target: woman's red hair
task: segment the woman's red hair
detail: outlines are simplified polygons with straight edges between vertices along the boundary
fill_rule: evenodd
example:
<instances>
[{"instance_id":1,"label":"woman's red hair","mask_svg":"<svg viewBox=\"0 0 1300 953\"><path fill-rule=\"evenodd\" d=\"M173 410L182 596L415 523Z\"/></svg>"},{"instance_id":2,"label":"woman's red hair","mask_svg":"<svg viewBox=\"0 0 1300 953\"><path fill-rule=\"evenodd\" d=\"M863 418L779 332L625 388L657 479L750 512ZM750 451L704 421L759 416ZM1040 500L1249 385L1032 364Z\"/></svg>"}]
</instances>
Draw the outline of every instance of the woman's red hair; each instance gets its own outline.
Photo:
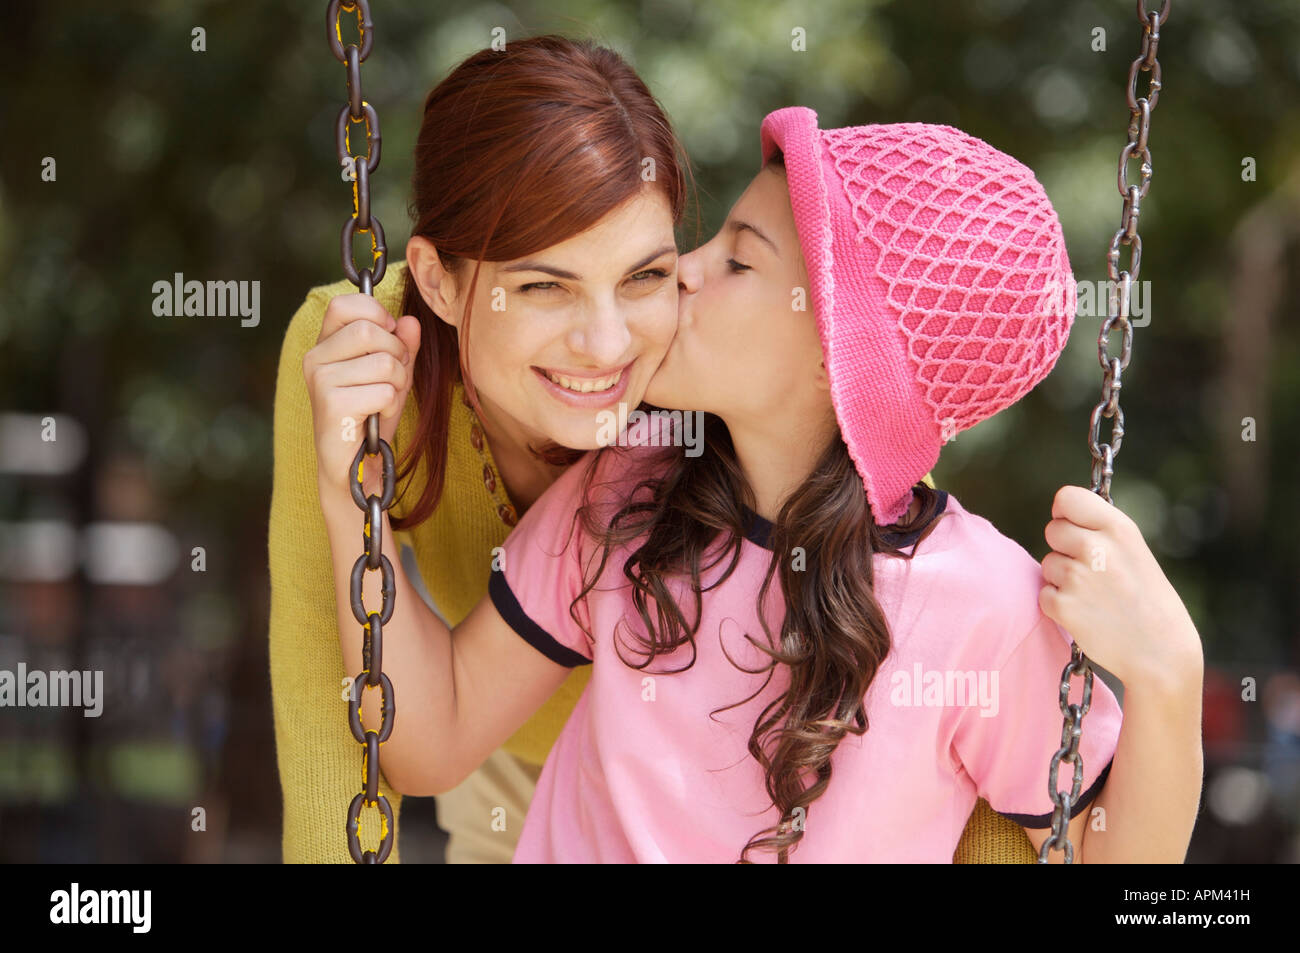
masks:
<instances>
[{"instance_id":1,"label":"woman's red hair","mask_svg":"<svg viewBox=\"0 0 1300 953\"><path fill-rule=\"evenodd\" d=\"M470 261L508 261L538 252L585 231L647 186L642 172L653 167L653 184L664 190L675 224L680 224L685 206L685 155L666 115L640 78L617 52L586 41L546 35L510 42L504 51L485 49L462 61L428 96L415 149L413 197L408 208L416 234L432 242L445 268L459 275ZM403 516L390 516L393 529L406 529L427 519L442 498L453 386L463 379L470 402L479 405L463 361L457 331L429 308L407 269L400 313L417 316L423 328L412 385L418 409L414 440L400 455L399 478L411 470L421 452L429 462L429 478L415 506ZM469 311L479 270L475 263L461 319L461 337L468 343ZM540 452L550 462L572 463L581 453L554 445Z\"/></svg>"}]
</instances>

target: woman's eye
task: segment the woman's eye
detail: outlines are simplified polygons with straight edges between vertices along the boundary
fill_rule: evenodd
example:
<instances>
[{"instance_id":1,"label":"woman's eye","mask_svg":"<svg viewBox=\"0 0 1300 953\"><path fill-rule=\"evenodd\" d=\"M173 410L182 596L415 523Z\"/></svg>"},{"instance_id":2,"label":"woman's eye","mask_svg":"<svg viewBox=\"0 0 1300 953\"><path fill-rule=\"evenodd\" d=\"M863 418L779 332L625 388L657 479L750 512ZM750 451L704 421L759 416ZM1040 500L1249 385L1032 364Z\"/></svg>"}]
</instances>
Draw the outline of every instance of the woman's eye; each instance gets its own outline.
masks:
<instances>
[{"instance_id":1,"label":"woman's eye","mask_svg":"<svg viewBox=\"0 0 1300 953\"><path fill-rule=\"evenodd\" d=\"M668 277L668 272L663 269L651 269L634 274L631 278L643 282L654 279L654 280L661 279Z\"/></svg>"},{"instance_id":2,"label":"woman's eye","mask_svg":"<svg viewBox=\"0 0 1300 953\"><path fill-rule=\"evenodd\" d=\"M535 283L531 283L521 286L520 290L525 292L533 290L547 291L556 289L560 286L555 282L539 282Z\"/></svg>"},{"instance_id":3,"label":"woman's eye","mask_svg":"<svg viewBox=\"0 0 1300 953\"><path fill-rule=\"evenodd\" d=\"M745 265L740 263L733 258L729 258L727 263L733 272L740 272L750 270L750 266Z\"/></svg>"}]
</instances>

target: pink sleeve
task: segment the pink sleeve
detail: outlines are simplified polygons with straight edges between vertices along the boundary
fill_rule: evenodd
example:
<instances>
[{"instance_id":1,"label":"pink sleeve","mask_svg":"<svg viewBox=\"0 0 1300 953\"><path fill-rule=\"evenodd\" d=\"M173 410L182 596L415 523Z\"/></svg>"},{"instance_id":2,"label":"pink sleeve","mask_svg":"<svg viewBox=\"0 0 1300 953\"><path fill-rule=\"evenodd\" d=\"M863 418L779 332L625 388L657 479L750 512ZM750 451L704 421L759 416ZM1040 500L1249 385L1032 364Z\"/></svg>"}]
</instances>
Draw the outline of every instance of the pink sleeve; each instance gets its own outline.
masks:
<instances>
[{"instance_id":1,"label":"pink sleeve","mask_svg":"<svg viewBox=\"0 0 1300 953\"><path fill-rule=\"evenodd\" d=\"M582 478L592 458L589 454L573 465L530 507L507 538L500 559L494 560L488 594L499 613L517 634L550 659L569 668L593 661L589 640L569 611L582 586L581 562L585 538L575 517L581 501ZM583 624L589 628L585 599L578 603L577 613Z\"/></svg>"},{"instance_id":2,"label":"pink sleeve","mask_svg":"<svg viewBox=\"0 0 1300 953\"><path fill-rule=\"evenodd\" d=\"M965 708L959 717L952 744L954 755L976 785L977 791L995 810L1026 828L1049 828L1054 805L1048 787L1050 760L1060 747L1064 717L1059 707L1059 689L1062 671L1070 659L1070 638L1049 618L1040 612L1038 622L997 671L996 706ZM1071 808L1071 818L1082 812L1103 788L1118 741L1123 716L1116 697L1095 672L1090 707L1083 719L1079 750L1084 768L1078 801ZM1075 766L1062 762L1058 770L1058 790L1070 791ZM1082 677L1072 677L1069 702L1082 702Z\"/></svg>"}]
</instances>

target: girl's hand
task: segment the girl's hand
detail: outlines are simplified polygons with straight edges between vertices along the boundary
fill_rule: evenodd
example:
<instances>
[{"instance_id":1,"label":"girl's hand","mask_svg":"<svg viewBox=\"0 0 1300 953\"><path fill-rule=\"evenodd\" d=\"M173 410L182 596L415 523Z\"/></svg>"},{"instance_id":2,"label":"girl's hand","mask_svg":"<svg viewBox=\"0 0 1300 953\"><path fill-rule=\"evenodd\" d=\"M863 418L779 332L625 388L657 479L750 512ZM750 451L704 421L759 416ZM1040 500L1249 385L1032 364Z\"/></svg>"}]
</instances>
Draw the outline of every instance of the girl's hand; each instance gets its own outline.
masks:
<instances>
[{"instance_id":1,"label":"girl's hand","mask_svg":"<svg viewBox=\"0 0 1300 953\"><path fill-rule=\"evenodd\" d=\"M420 322L413 316L404 316L396 322L373 297L359 293L334 296L327 305L316 346L304 354L303 369L312 410L319 485L350 494L351 463L365 436L366 418L373 413L380 414L380 437L391 444L413 381L414 360L420 343ZM365 469L365 490L382 486L380 468L373 464Z\"/></svg>"},{"instance_id":2,"label":"girl's hand","mask_svg":"<svg viewBox=\"0 0 1300 953\"><path fill-rule=\"evenodd\" d=\"M1065 485L1057 492L1044 537L1053 550L1042 561L1044 582L1038 601L1043 612L1075 639L1083 653L1126 683L1154 679L1162 683L1199 673L1203 665L1200 638L1183 603L1161 569L1133 519L1083 486Z\"/></svg>"}]
</instances>

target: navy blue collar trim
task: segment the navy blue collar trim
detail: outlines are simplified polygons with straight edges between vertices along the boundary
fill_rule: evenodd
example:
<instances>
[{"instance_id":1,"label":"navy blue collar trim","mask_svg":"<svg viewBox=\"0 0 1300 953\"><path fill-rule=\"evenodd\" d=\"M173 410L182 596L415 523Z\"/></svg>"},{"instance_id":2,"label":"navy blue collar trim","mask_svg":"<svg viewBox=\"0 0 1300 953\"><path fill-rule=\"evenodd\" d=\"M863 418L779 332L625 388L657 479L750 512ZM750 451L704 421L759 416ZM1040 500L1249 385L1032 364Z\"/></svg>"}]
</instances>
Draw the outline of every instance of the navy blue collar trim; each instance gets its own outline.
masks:
<instances>
[{"instance_id":1,"label":"navy blue collar trim","mask_svg":"<svg viewBox=\"0 0 1300 953\"><path fill-rule=\"evenodd\" d=\"M746 521L746 538L757 545L770 551L772 550L771 539L774 524L742 505L742 513ZM899 548L903 548L915 544L927 527L921 527L908 533L887 533L883 535L886 542ZM948 492L938 488L939 504L934 518L936 518L945 511L948 500Z\"/></svg>"}]
</instances>

